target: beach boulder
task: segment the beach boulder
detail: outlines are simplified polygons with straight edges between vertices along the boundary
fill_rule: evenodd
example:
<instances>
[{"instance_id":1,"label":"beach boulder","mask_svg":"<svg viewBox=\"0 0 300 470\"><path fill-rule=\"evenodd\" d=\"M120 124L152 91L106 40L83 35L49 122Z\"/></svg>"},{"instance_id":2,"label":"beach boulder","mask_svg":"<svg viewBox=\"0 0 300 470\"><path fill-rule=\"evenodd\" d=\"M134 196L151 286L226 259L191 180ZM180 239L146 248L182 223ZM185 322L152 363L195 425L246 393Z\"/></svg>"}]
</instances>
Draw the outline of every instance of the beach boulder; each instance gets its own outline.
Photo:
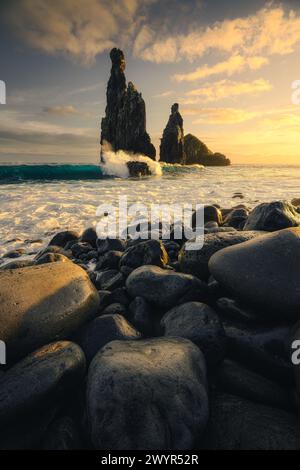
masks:
<instances>
[{"instance_id":1,"label":"beach boulder","mask_svg":"<svg viewBox=\"0 0 300 470\"><path fill-rule=\"evenodd\" d=\"M198 346L203 353L209 367L215 366L223 359L226 351L226 336L222 324L213 309L207 305L199 302L189 302L173 308L164 315L161 321L161 326L165 336L170 337L180 337L188 339Z\"/></svg>"},{"instance_id":2,"label":"beach boulder","mask_svg":"<svg viewBox=\"0 0 300 470\"><path fill-rule=\"evenodd\" d=\"M208 286L195 277L187 274L184 274L160 268L156 266L147 265L136 269L128 276L126 283L127 290L132 297L142 297L151 304L164 309L170 308L177 304L193 300L205 301L208 294Z\"/></svg>"},{"instance_id":3,"label":"beach boulder","mask_svg":"<svg viewBox=\"0 0 300 470\"><path fill-rule=\"evenodd\" d=\"M186 245L184 245L179 254L180 267L182 272L192 274L203 280L207 280L210 275L208 265L209 261L213 254L226 247L239 244L262 235L265 232L255 231L242 232L234 231L226 232L209 233L204 235L204 244L202 248L197 250L188 250Z\"/></svg>"},{"instance_id":4,"label":"beach boulder","mask_svg":"<svg viewBox=\"0 0 300 470\"><path fill-rule=\"evenodd\" d=\"M208 402L205 361L199 349L188 340L176 338L160 338L151 340L135 341L115 341L110 343L101 350L93 360L89 369L87 391L87 410L90 433L93 444L96 449L126 450L185 450L194 448L195 436L200 437L205 429L208 418Z\"/></svg>"},{"instance_id":5,"label":"beach boulder","mask_svg":"<svg viewBox=\"0 0 300 470\"><path fill-rule=\"evenodd\" d=\"M137 268L144 265L155 265L163 267L167 264L169 260L168 255L161 241L155 240L147 240L129 247L124 253L120 261L120 267L126 266L133 269Z\"/></svg>"},{"instance_id":6,"label":"beach boulder","mask_svg":"<svg viewBox=\"0 0 300 470\"><path fill-rule=\"evenodd\" d=\"M21 357L43 345L55 340L68 338L78 327L95 316L99 307L99 296L92 284L86 272L72 262L55 262L19 269L0 271L0 338L6 343L8 360L9 362Z\"/></svg>"},{"instance_id":7,"label":"beach boulder","mask_svg":"<svg viewBox=\"0 0 300 470\"><path fill-rule=\"evenodd\" d=\"M84 352L88 363L90 363L93 358L100 350L104 346L108 343L115 340L131 340L140 339L141 335L134 327L133 328L121 314L105 314L96 318L91 322L83 326L80 332L76 336L75 341L80 345Z\"/></svg>"},{"instance_id":8,"label":"beach boulder","mask_svg":"<svg viewBox=\"0 0 300 470\"><path fill-rule=\"evenodd\" d=\"M73 389L77 386L84 377L86 367L84 354L79 346L68 341L59 341L47 345L32 353L12 367L6 372L1 380L0 387L0 428L17 419L20 420L26 416L30 419L33 412L43 410L47 410L51 405L55 405L57 401L73 393Z\"/></svg>"},{"instance_id":9,"label":"beach boulder","mask_svg":"<svg viewBox=\"0 0 300 470\"><path fill-rule=\"evenodd\" d=\"M300 228L289 228L255 238L244 243L231 246L217 252L210 258L209 265L210 272L217 281L237 298L247 304L259 306L267 318L274 318L278 317L283 320L297 320L300 316L300 235Z\"/></svg>"},{"instance_id":10,"label":"beach boulder","mask_svg":"<svg viewBox=\"0 0 300 470\"><path fill-rule=\"evenodd\" d=\"M204 448L214 450L295 450L299 449L300 443L300 426L298 418L293 414L283 410L255 403L239 397L227 394L218 394L212 399L210 420L205 437Z\"/></svg>"},{"instance_id":11,"label":"beach boulder","mask_svg":"<svg viewBox=\"0 0 300 470\"><path fill-rule=\"evenodd\" d=\"M276 231L291 227L295 227L300 225L300 215L292 204L286 201L277 201L269 203L263 203L254 208L250 214L244 226L244 230L255 230Z\"/></svg>"},{"instance_id":12,"label":"beach boulder","mask_svg":"<svg viewBox=\"0 0 300 470\"><path fill-rule=\"evenodd\" d=\"M49 246L58 246L64 248L68 242L77 241L79 237L79 233L72 231L64 231L58 233L53 237L49 243Z\"/></svg>"}]
</instances>

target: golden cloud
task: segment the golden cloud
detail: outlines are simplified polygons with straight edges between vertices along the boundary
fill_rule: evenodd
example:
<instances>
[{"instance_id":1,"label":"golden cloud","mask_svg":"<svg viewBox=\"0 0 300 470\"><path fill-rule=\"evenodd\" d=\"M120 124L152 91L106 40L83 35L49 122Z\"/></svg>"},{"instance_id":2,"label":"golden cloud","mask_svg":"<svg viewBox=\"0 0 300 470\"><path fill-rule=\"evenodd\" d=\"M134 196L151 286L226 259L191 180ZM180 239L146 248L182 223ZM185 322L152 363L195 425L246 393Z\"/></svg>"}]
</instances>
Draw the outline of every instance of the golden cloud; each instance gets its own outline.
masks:
<instances>
[{"instance_id":1,"label":"golden cloud","mask_svg":"<svg viewBox=\"0 0 300 470\"><path fill-rule=\"evenodd\" d=\"M300 41L300 18L293 10L287 11L281 6L276 8L271 5L247 17L243 17L217 22L207 27L191 31L184 35L172 35L161 37L154 31L147 29L140 32L143 39L138 35L134 46L134 52L137 57L158 63L178 61L184 59L192 61L202 56L208 52L214 50L235 55L240 54L247 57L260 56L269 56L275 54L285 55L293 52Z\"/></svg>"},{"instance_id":2,"label":"golden cloud","mask_svg":"<svg viewBox=\"0 0 300 470\"><path fill-rule=\"evenodd\" d=\"M182 104L196 104L202 102L216 101L241 95L255 95L272 90L272 86L269 81L262 78L249 82L239 82L226 79L215 82L211 84L207 84L200 88L194 89L186 93L186 98L182 100Z\"/></svg>"},{"instance_id":3,"label":"golden cloud","mask_svg":"<svg viewBox=\"0 0 300 470\"><path fill-rule=\"evenodd\" d=\"M195 71L185 74L177 74L173 76L173 79L178 82L188 81L189 82L209 77L214 75L223 74L230 76L237 72L241 72L247 69L253 70L257 70L264 65L268 63L268 59L260 56L244 57L238 53L237 55L231 56L228 60L215 64L211 66L205 65L196 69Z\"/></svg>"}]
</instances>

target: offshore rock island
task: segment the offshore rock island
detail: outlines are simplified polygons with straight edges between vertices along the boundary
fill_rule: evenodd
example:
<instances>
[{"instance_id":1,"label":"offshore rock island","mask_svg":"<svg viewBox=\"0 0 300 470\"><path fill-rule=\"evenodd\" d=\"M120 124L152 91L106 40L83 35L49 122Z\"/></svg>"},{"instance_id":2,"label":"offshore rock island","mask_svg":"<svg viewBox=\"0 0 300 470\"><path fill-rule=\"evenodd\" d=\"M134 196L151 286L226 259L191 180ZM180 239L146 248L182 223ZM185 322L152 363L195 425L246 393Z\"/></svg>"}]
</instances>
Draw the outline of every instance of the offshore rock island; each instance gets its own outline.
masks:
<instances>
[{"instance_id":1,"label":"offshore rock island","mask_svg":"<svg viewBox=\"0 0 300 470\"><path fill-rule=\"evenodd\" d=\"M130 81L127 86L124 70L126 66L123 52L119 49L113 48L110 54L112 64L111 73L107 88L107 103L105 115L101 123L101 144L108 142L112 147L114 151L122 150L138 154L142 154L154 160L156 155L156 151L146 130L146 116L145 103L141 95Z\"/></svg>"},{"instance_id":2,"label":"offshore rock island","mask_svg":"<svg viewBox=\"0 0 300 470\"><path fill-rule=\"evenodd\" d=\"M105 163L103 148L107 143L114 152L121 150L132 154L132 161L127 163L130 176L143 176L152 174L146 162L136 161L134 155L142 155L156 160L156 150L146 130L146 110L145 101L132 83L126 83L125 70L126 66L124 54L120 49L114 48L110 53L112 65L106 93L107 103L104 117L101 123L101 137L100 142L102 146L101 155L101 162ZM179 111L179 103L174 103L171 108L171 113L161 139L160 150L160 161L164 163L187 165L198 164L206 166L225 166L230 165L230 160L220 153L214 153L210 150L196 137L190 134L184 136L183 119Z\"/></svg>"}]
</instances>

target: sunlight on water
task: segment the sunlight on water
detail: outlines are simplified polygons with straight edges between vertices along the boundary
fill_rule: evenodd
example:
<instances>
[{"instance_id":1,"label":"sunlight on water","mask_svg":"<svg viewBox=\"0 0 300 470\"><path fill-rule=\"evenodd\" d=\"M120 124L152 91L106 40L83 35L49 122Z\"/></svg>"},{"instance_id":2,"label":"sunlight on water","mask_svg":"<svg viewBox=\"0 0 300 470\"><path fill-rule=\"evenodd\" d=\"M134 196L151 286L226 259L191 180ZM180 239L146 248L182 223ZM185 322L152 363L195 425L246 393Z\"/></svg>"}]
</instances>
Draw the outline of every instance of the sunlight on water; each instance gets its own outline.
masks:
<instances>
[{"instance_id":1,"label":"sunlight on water","mask_svg":"<svg viewBox=\"0 0 300 470\"><path fill-rule=\"evenodd\" d=\"M252 207L262 202L280 199L290 200L299 196L300 167L241 166L206 168L171 166L163 166L163 176L138 179L105 178L99 179L82 179L51 181L26 181L8 184L4 182L0 185L0 255L16 247L24 247L28 252L38 250L42 242L31 242L42 238L44 244L57 231L67 229L80 230L97 223L96 208L103 203L117 203L119 195L127 196L129 204L140 202L147 204L156 203L217 203L224 207L230 207L242 203ZM244 199L234 198L235 193L242 193Z\"/></svg>"}]
</instances>

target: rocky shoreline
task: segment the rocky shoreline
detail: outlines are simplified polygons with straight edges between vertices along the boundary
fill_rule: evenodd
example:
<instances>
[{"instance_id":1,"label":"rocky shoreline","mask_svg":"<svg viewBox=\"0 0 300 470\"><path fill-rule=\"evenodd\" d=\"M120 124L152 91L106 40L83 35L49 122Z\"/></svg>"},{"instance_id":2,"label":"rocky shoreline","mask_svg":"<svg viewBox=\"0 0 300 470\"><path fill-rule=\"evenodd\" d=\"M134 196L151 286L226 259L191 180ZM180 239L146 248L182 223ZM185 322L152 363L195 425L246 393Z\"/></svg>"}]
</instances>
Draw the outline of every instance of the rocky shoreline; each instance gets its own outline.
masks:
<instances>
[{"instance_id":1,"label":"rocky shoreline","mask_svg":"<svg viewBox=\"0 0 300 470\"><path fill-rule=\"evenodd\" d=\"M7 254L14 259L0 267L0 340L6 344L6 365L0 365L0 449L95 449L112 450L263 449L300 449L300 365L292 363L293 343L300 340L300 200L291 203L279 201L259 205L250 212L243 204L227 210L214 205L205 207L205 240L202 250L188 251L183 240L98 239L94 228L88 228L81 235L71 231L57 233L46 247L32 259L17 260L18 252Z\"/></svg>"}]
</instances>

